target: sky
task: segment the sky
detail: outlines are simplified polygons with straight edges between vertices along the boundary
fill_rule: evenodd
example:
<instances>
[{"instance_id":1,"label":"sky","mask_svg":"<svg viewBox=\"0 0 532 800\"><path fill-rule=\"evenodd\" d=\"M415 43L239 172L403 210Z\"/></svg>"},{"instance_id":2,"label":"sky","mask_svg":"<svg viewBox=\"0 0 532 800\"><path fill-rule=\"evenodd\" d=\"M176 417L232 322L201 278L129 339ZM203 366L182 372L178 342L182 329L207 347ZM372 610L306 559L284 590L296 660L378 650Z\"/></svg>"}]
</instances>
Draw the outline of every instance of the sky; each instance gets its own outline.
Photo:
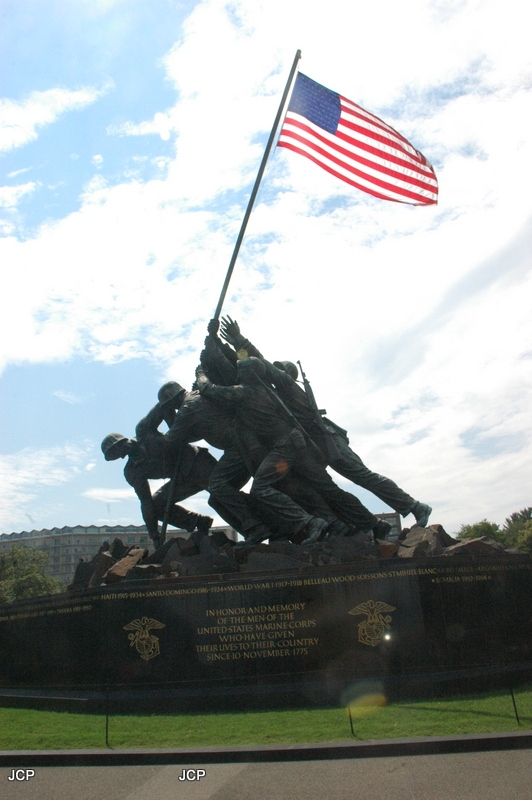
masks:
<instances>
[{"instance_id":1,"label":"sky","mask_svg":"<svg viewBox=\"0 0 532 800\"><path fill-rule=\"evenodd\" d=\"M296 50L302 49L301 72L381 117L404 135L433 164L441 187L438 206L416 207L375 199L334 178L303 157L280 148L272 152L223 309L270 360L301 360L319 403L349 434L352 446L370 469L390 477L415 498L434 507L432 518L450 533L484 518L501 524L510 513L531 505L532 207L526 179L532 160L532 70L527 6L518 0L381 0L329 0L327 6L307 0L203 0L1 0L0 5L0 371L0 533L82 524L142 524L138 501L122 475L124 461L104 462L99 443L112 430L132 437L136 424L155 403L158 386L171 378L190 388L209 319L214 312L245 208ZM374 513L391 510L371 494L336 476L339 485L357 494ZM183 503L191 510L210 513L205 492Z\"/></svg>"}]
</instances>

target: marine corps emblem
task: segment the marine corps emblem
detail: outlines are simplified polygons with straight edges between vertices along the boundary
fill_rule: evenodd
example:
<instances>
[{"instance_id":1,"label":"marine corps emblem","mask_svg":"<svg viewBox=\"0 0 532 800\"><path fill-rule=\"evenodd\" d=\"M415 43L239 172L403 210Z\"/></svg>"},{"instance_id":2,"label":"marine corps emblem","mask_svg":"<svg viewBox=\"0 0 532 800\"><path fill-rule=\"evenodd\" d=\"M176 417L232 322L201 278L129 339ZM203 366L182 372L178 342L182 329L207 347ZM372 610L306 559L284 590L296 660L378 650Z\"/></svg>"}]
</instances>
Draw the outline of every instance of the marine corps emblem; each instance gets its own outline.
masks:
<instances>
[{"instance_id":1,"label":"marine corps emblem","mask_svg":"<svg viewBox=\"0 0 532 800\"><path fill-rule=\"evenodd\" d=\"M384 635L386 630L390 629L391 615L383 616L384 612L388 612L395 611L395 608L383 602L377 601L369 600L360 604L347 613L354 615L367 615L367 619L358 624L358 638L361 643L374 647L380 642Z\"/></svg>"},{"instance_id":2,"label":"marine corps emblem","mask_svg":"<svg viewBox=\"0 0 532 800\"><path fill-rule=\"evenodd\" d=\"M160 654L159 638L149 633L150 629L156 629L165 628L164 624L154 619L145 616L140 619L136 619L124 626L125 630L137 631L134 633L130 633L128 637L131 647L135 646L137 651L143 660L147 661L155 657Z\"/></svg>"}]
</instances>

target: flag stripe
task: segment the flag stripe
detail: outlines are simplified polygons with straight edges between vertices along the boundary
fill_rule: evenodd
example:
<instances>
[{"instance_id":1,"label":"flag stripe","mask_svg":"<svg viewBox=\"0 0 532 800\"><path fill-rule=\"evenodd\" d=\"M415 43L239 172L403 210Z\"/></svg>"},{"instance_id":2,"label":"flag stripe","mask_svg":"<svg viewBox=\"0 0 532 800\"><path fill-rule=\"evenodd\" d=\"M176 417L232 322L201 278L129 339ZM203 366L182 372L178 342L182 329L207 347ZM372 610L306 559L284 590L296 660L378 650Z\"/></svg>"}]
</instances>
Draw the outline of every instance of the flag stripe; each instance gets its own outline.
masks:
<instances>
[{"instance_id":1,"label":"flag stripe","mask_svg":"<svg viewBox=\"0 0 532 800\"><path fill-rule=\"evenodd\" d=\"M288 142L284 142L281 146L300 154L312 161L326 171L344 182L349 184L357 188L378 198L398 202L406 202L402 196L393 197L390 193L379 193L369 186L355 181L338 171L327 165L320 159L314 156L310 153Z\"/></svg>"},{"instance_id":2,"label":"flag stripe","mask_svg":"<svg viewBox=\"0 0 532 800\"><path fill-rule=\"evenodd\" d=\"M348 163L342 158L338 158L332 153L294 132L286 131L286 139L279 146L286 146L284 142L289 141L299 147L298 151L313 152L319 163L335 165L345 177L354 176L365 180L376 187L397 194L416 202L427 202L426 185L418 181L406 180L404 176L397 173L389 174L393 171L382 168L377 169L369 168L363 170L354 165L360 162ZM390 177L393 182L385 179ZM418 191L414 191L417 187Z\"/></svg>"},{"instance_id":3,"label":"flag stripe","mask_svg":"<svg viewBox=\"0 0 532 800\"><path fill-rule=\"evenodd\" d=\"M366 123L375 125L375 127L382 130L393 137L401 141L412 153L416 153L424 160L424 156L416 150L406 138L399 133L392 127L376 116L372 114L346 98L340 96L341 102L346 113L358 118Z\"/></svg>"},{"instance_id":4,"label":"flag stripe","mask_svg":"<svg viewBox=\"0 0 532 800\"><path fill-rule=\"evenodd\" d=\"M291 115L289 120L287 119L282 135L297 138L301 141L306 140L311 147L314 140L316 140L345 158L347 166L354 162L382 172L387 175L398 180L406 181L422 189L428 188L427 181L422 179L427 176L421 171L417 165L388 154L339 134L335 136L317 131L317 126L311 126L300 119L296 119ZM338 140L350 142L356 143L348 149L342 146ZM403 168L399 170L391 168L395 165ZM298 128L299 138L292 127ZM365 155L375 155L374 159L365 157Z\"/></svg>"},{"instance_id":5,"label":"flag stripe","mask_svg":"<svg viewBox=\"0 0 532 800\"><path fill-rule=\"evenodd\" d=\"M376 162L380 159L395 165L401 169L408 170L414 178L417 174L419 181L424 179L433 184L433 180L429 170L416 163L384 151L364 142L362 138L356 139L338 131L337 138L345 143L349 149L345 151L354 155L359 149L361 160L365 156L371 159L374 155Z\"/></svg>"},{"instance_id":6,"label":"flag stripe","mask_svg":"<svg viewBox=\"0 0 532 800\"><path fill-rule=\"evenodd\" d=\"M392 183L383 180L368 170L361 170L347 164L344 159L338 158L319 147L313 142L309 142L306 138L294 133L285 140L278 142L279 146L285 147L306 156L321 166L347 182L351 182L352 178L356 177L367 187L365 191L370 191L370 187L381 190L378 196L387 197L386 191L390 194L389 199L394 199L398 201L403 197L403 201L417 204L422 203L427 203L427 198L422 191L416 193L403 186L399 185L399 182Z\"/></svg>"},{"instance_id":7,"label":"flag stripe","mask_svg":"<svg viewBox=\"0 0 532 800\"><path fill-rule=\"evenodd\" d=\"M284 147L286 140L296 139L303 147L303 154L313 151L316 157L314 162L322 164L322 160L331 162L340 168L341 173L345 176L352 174L365 179L385 190L391 191L396 195L404 195L404 202L412 202L424 204L435 202L435 193L433 187L409 175L395 172L385 165L386 159L381 159L381 163L377 163L366 160L370 166L362 170L358 167L364 167L359 156L351 151L347 151L346 155L338 153L344 157L339 157L334 153L342 149L334 139L330 141L326 135L319 134L309 126L308 133L302 132L300 126L296 125L296 130L292 129L293 119L287 119L280 138L278 142L278 146ZM379 178L385 174L391 181L384 182ZM419 192L413 192L408 189L419 189Z\"/></svg>"},{"instance_id":8,"label":"flag stripe","mask_svg":"<svg viewBox=\"0 0 532 800\"><path fill-rule=\"evenodd\" d=\"M338 128L336 136L345 138L348 143L353 143L354 146L364 146L366 149L373 148L376 153L382 154L383 157L388 158L400 159L410 167L426 174L432 174L431 169L419 159L409 153L403 149L398 147L394 141L387 140L380 136L376 136L366 129L354 125L342 120Z\"/></svg>"},{"instance_id":9,"label":"flag stripe","mask_svg":"<svg viewBox=\"0 0 532 800\"><path fill-rule=\"evenodd\" d=\"M409 150L401 146L395 141L377 134L373 134L368 128L353 124L346 119L342 119L338 127L337 136L344 137L355 144L364 142L364 138L368 138L369 142L366 146L369 148L374 147L376 152L386 153L390 157L397 158L409 163L412 167L432 176L432 169L418 151ZM340 133L340 128L346 129L347 133ZM359 135L354 136L353 132Z\"/></svg>"},{"instance_id":10,"label":"flag stripe","mask_svg":"<svg viewBox=\"0 0 532 800\"><path fill-rule=\"evenodd\" d=\"M278 146L287 148L306 157L340 179L377 197L400 202L428 205L437 203L438 187L434 170L423 154L415 149L405 138L386 123L346 98L331 91L299 73L278 142Z\"/></svg>"}]
</instances>

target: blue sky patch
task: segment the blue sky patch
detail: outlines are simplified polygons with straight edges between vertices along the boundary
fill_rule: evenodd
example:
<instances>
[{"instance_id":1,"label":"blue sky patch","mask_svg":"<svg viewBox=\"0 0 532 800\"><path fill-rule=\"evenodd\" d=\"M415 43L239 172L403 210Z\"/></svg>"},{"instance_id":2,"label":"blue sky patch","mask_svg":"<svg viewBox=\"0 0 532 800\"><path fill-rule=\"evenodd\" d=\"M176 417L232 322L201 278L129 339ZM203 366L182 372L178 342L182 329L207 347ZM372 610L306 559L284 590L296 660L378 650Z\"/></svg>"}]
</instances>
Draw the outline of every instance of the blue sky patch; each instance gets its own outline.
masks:
<instances>
[{"instance_id":1,"label":"blue sky patch","mask_svg":"<svg viewBox=\"0 0 532 800\"><path fill-rule=\"evenodd\" d=\"M527 443L526 438L521 434L493 435L489 435L489 429L484 429L474 426L460 434L460 439L464 447L470 451L475 458L484 459L492 458L505 453L517 452L523 449Z\"/></svg>"}]
</instances>

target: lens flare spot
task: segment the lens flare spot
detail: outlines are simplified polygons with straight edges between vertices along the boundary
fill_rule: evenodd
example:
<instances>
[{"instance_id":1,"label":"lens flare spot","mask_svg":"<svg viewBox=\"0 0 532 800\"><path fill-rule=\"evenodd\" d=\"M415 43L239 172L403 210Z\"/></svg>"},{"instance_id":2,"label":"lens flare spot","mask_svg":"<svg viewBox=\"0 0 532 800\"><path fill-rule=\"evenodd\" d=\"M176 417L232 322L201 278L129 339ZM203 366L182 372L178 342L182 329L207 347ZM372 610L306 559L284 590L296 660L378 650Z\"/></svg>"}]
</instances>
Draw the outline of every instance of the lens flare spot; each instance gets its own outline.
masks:
<instances>
[{"instance_id":1,"label":"lens flare spot","mask_svg":"<svg viewBox=\"0 0 532 800\"><path fill-rule=\"evenodd\" d=\"M382 682L378 681L360 681L346 688L342 694L341 702L346 709L351 718L361 718L377 712L378 709L386 705L387 701Z\"/></svg>"},{"instance_id":2,"label":"lens flare spot","mask_svg":"<svg viewBox=\"0 0 532 800\"><path fill-rule=\"evenodd\" d=\"M383 694L378 693L374 694L370 694L362 695L348 705L351 712L351 716L355 718L365 717L375 712L380 708L386 705L386 698Z\"/></svg>"},{"instance_id":3,"label":"lens flare spot","mask_svg":"<svg viewBox=\"0 0 532 800\"><path fill-rule=\"evenodd\" d=\"M289 469L289 464L285 461L282 460L276 463L276 470L278 474L283 475L287 473Z\"/></svg>"}]
</instances>

